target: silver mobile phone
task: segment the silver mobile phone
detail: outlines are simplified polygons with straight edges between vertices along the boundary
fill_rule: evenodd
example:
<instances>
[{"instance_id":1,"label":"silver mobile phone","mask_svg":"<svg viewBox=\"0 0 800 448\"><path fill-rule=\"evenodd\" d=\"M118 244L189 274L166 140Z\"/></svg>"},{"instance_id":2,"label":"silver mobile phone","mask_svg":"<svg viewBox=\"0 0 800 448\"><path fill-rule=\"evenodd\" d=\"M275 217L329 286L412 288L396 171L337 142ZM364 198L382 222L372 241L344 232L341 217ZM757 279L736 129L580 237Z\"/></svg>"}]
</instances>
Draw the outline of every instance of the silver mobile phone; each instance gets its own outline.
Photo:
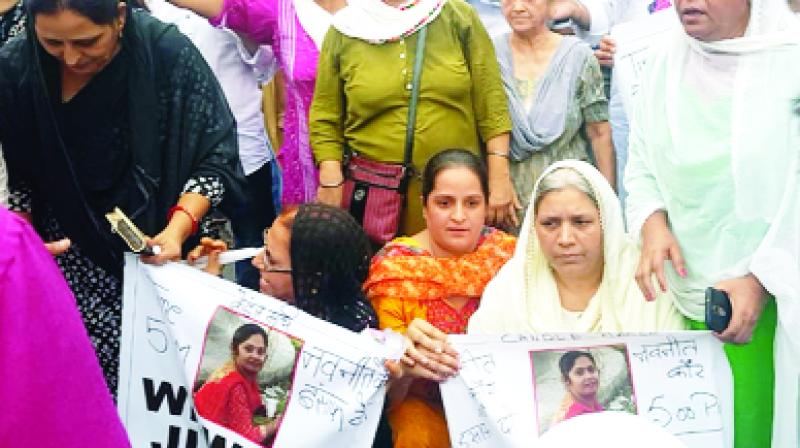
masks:
<instances>
[{"instance_id":1,"label":"silver mobile phone","mask_svg":"<svg viewBox=\"0 0 800 448\"><path fill-rule=\"evenodd\" d=\"M146 243L148 237L116 206L113 211L106 214L105 217L110 223L112 232L120 236L133 253L152 256L160 253L160 246L149 247Z\"/></svg>"}]
</instances>

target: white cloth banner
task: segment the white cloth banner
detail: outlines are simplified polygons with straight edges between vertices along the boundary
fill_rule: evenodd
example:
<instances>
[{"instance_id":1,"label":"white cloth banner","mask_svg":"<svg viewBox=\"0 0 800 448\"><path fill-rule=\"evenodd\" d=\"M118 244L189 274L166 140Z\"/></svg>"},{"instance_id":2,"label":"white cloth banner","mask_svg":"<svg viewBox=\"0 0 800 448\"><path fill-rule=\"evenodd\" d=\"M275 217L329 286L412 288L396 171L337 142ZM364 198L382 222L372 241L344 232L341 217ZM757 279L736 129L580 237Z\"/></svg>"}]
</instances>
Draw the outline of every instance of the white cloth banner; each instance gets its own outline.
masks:
<instances>
[{"instance_id":1,"label":"white cloth banner","mask_svg":"<svg viewBox=\"0 0 800 448\"><path fill-rule=\"evenodd\" d=\"M312 317L287 304L178 263L157 267L141 264L135 256L126 259L119 394L118 408L134 447L171 448L188 447L241 448L265 446L243 435L206 419L195 411L193 396L231 357L231 336L236 328L247 323L257 323L267 332L267 358L257 380L263 411L251 420L256 425L277 424L274 441L266 444L275 447L370 447L384 406L386 374L383 365L389 350L368 335L354 333Z\"/></svg>"},{"instance_id":2,"label":"white cloth banner","mask_svg":"<svg viewBox=\"0 0 800 448\"><path fill-rule=\"evenodd\" d=\"M597 411L620 411L646 418L648 424L668 438L692 448L720 448L732 446L733 434L732 378L729 365L721 344L711 333L698 331L652 334L554 334L487 336L450 336L449 341L460 354L461 369L459 375L443 383L441 388L452 445L459 448L493 447L532 447L537 439L544 443L550 429L563 421L585 412L570 393L574 390L563 379L559 364L568 352L588 352L594 359L594 382L572 382L589 388L577 393L582 396L594 394ZM598 433L592 435L595 446L608 446ZM651 440L649 446L660 447L658 440ZM576 360L574 374L581 373ZM613 446L640 446L617 443ZM584 359L584 370L589 363Z\"/></svg>"},{"instance_id":3,"label":"white cloth banner","mask_svg":"<svg viewBox=\"0 0 800 448\"><path fill-rule=\"evenodd\" d=\"M610 36L615 41L616 47L614 58L613 82L618 93L622 95L624 109L629 118L632 113L633 102L638 93L651 48L658 46L670 32L679 29L680 23L673 7L662 11L617 25L612 28Z\"/></svg>"}]
</instances>

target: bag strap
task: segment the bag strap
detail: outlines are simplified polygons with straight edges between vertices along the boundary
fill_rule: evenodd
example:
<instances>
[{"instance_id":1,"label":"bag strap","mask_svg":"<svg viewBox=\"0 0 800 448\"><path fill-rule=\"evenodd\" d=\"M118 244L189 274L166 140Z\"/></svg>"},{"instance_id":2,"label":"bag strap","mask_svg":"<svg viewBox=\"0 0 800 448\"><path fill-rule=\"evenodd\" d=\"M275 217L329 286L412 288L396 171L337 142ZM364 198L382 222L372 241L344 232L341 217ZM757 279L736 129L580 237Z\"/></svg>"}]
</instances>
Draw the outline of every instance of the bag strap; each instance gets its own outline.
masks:
<instances>
[{"instance_id":1,"label":"bag strap","mask_svg":"<svg viewBox=\"0 0 800 448\"><path fill-rule=\"evenodd\" d=\"M424 56L424 52L427 33L427 24L419 30L413 72L411 97L408 111L403 164L405 171L405 175L401 185L401 191L404 193L409 180L414 174L412 159L413 154L414 132L416 118L417 106L419 98L419 90L421 74Z\"/></svg>"}]
</instances>

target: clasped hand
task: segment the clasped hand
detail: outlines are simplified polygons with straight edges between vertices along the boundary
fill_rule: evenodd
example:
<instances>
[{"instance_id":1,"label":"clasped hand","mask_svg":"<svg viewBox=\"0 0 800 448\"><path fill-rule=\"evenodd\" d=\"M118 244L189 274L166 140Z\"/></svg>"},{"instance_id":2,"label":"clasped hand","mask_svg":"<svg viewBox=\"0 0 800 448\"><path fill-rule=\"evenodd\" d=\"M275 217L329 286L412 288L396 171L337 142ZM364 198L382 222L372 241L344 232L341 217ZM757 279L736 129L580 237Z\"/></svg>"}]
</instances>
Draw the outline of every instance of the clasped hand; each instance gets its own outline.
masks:
<instances>
[{"instance_id":1,"label":"clasped hand","mask_svg":"<svg viewBox=\"0 0 800 448\"><path fill-rule=\"evenodd\" d=\"M416 317L406 329L406 349L404 355L400 361L387 361L386 366L393 380L418 378L436 381L443 381L455 375L459 368L458 353L447 342L447 335L426 321Z\"/></svg>"}]
</instances>

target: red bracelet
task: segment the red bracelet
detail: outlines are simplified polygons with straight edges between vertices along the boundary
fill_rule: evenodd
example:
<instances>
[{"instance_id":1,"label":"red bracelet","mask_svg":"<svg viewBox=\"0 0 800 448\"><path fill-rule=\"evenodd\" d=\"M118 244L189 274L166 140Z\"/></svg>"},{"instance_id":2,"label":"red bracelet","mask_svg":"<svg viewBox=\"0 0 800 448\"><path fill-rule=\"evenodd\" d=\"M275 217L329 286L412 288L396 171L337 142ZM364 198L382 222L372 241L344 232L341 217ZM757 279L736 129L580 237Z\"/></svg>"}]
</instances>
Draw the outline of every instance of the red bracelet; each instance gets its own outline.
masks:
<instances>
[{"instance_id":1,"label":"red bracelet","mask_svg":"<svg viewBox=\"0 0 800 448\"><path fill-rule=\"evenodd\" d=\"M167 221L170 222L173 216L176 211L180 211L184 213L191 220L192 224L191 235L196 234L199 229L199 222L197 218L188 210L184 207L178 204L169 209L167 216Z\"/></svg>"}]
</instances>

